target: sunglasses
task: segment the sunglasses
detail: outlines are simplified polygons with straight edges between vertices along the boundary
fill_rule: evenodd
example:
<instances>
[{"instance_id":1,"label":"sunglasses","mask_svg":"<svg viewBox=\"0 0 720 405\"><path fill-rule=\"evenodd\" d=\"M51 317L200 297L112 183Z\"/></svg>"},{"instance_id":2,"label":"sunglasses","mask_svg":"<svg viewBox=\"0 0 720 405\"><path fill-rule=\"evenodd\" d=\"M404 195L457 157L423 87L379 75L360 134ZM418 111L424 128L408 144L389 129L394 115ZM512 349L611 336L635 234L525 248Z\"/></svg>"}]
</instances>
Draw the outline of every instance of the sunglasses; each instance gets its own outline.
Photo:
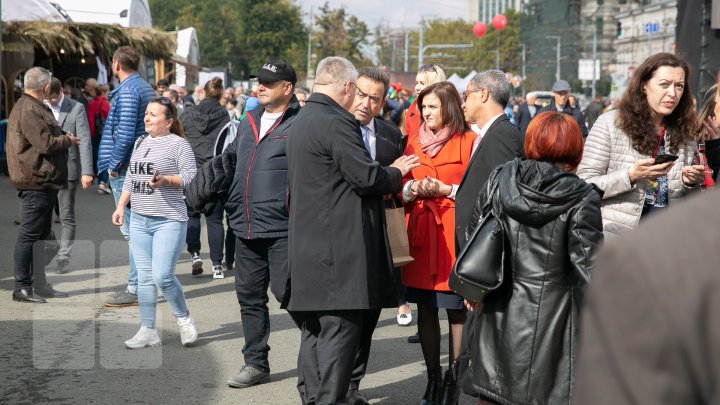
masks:
<instances>
[{"instance_id":1,"label":"sunglasses","mask_svg":"<svg viewBox=\"0 0 720 405\"><path fill-rule=\"evenodd\" d=\"M419 71L425 71L427 72L432 71L437 72L436 67L435 65L431 64L424 64L419 67Z\"/></svg>"}]
</instances>

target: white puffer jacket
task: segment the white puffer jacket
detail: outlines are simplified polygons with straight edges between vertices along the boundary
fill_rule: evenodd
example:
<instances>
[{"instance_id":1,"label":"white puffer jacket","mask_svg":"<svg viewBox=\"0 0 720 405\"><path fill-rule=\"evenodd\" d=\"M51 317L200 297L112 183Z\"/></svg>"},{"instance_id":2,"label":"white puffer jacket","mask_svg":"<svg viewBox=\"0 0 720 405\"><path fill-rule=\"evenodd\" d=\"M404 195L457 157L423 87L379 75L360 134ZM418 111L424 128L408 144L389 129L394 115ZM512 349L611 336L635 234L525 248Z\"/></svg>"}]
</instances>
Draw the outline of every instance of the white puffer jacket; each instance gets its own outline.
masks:
<instances>
[{"instance_id":1,"label":"white puffer jacket","mask_svg":"<svg viewBox=\"0 0 720 405\"><path fill-rule=\"evenodd\" d=\"M586 140L581 162L577 170L577 175L588 182L594 184L604 192L601 208L603 220L603 227L606 238L615 236L623 232L636 228L640 220L646 189L650 182L644 180L631 184L629 177L629 171L638 160L652 158L652 156L643 154L634 149L630 138L615 125L616 111L610 111L600 116L593 126ZM693 143L680 146L678 157L668 174L669 198L674 199L683 197L696 187L688 187L683 184L681 171L682 167L693 163L697 146ZM672 144L672 133L666 133L666 145Z\"/></svg>"}]
</instances>

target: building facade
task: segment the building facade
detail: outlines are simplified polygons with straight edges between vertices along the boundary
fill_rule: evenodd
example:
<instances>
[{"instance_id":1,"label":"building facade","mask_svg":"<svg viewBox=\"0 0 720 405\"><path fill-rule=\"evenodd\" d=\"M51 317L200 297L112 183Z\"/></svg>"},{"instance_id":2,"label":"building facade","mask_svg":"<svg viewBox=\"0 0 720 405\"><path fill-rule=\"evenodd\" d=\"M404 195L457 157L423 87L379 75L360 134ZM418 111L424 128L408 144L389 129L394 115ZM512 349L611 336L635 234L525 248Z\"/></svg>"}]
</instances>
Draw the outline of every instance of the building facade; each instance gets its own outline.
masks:
<instances>
[{"instance_id":1,"label":"building facade","mask_svg":"<svg viewBox=\"0 0 720 405\"><path fill-rule=\"evenodd\" d=\"M471 22L480 21L489 24L494 16L502 13L507 9L512 9L518 12L522 11L523 0L468 0L468 21Z\"/></svg>"}]
</instances>

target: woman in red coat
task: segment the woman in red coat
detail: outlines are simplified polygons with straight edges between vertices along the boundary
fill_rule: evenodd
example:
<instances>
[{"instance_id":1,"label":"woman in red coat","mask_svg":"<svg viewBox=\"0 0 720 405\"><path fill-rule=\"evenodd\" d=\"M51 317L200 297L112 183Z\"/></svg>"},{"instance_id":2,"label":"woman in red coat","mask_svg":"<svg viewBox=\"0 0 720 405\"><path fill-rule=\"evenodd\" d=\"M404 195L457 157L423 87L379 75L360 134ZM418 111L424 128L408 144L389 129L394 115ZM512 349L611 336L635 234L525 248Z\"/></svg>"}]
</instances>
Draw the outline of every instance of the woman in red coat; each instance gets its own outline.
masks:
<instances>
[{"instance_id":1,"label":"woman in red coat","mask_svg":"<svg viewBox=\"0 0 720 405\"><path fill-rule=\"evenodd\" d=\"M420 165L406 175L403 196L405 203L411 256L415 258L414 262L404 267L402 271L403 282L407 287L406 298L418 305L418 325L422 349L428 372L428 383L425 394L420 404L456 404L458 393L453 363L459 351L465 314L463 298L450 291L447 281L455 260L454 239L455 193L470 159L476 134L468 130L463 114L461 97L450 82L440 82L427 87L419 94L417 102L422 107L421 122L418 132L409 136L405 155L418 155ZM439 308L446 308L450 329L449 368L441 387L442 368L440 364L440 327L438 313Z\"/></svg>"}]
</instances>

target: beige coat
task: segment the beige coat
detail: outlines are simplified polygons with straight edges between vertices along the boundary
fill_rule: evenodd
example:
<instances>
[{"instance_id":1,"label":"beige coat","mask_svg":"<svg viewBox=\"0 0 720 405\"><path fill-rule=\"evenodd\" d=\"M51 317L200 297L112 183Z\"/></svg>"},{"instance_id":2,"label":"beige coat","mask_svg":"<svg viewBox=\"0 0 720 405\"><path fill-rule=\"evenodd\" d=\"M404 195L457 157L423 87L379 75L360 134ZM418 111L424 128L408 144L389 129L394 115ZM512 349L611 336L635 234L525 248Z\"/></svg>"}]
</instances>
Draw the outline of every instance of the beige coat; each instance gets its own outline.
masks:
<instances>
[{"instance_id":1,"label":"beige coat","mask_svg":"<svg viewBox=\"0 0 720 405\"><path fill-rule=\"evenodd\" d=\"M604 193L601 208L603 220L603 229L606 237L612 237L637 227L640 220L646 189L650 182L644 180L631 184L629 177L629 171L638 160L651 158L653 156L642 154L634 149L630 138L615 125L616 109L600 116L595 123L586 140L582 160L577 170L577 175L588 182L597 185ZM692 164L695 156L696 143L681 145L678 154L678 158L668 174L669 198L674 199L684 197L692 188L683 185L681 170L683 166ZM667 144L672 144L672 132L665 135Z\"/></svg>"}]
</instances>

